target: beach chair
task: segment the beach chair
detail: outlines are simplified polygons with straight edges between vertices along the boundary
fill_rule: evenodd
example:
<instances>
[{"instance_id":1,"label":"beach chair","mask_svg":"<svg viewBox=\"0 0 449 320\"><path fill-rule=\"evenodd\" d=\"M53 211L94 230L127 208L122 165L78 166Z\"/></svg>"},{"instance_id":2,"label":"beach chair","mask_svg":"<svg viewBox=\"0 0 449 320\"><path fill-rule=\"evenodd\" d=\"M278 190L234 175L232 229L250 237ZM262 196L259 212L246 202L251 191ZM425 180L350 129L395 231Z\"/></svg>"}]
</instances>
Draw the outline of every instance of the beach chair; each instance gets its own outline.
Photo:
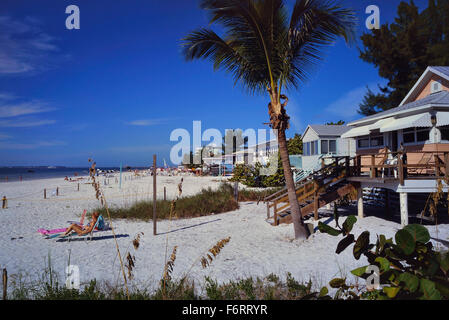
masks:
<instances>
[{"instance_id":1,"label":"beach chair","mask_svg":"<svg viewBox=\"0 0 449 320\"><path fill-rule=\"evenodd\" d=\"M66 239L69 241L73 238L85 238L86 242L90 235L90 241L92 241L93 235L93 233L104 231L106 231L109 229L106 225L102 216L100 215L91 231L87 234L79 235L75 232L73 232L67 235L65 235L62 233L52 235L46 238L47 239L55 239L59 240L62 239Z\"/></svg>"},{"instance_id":2,"label":"beach chair","mask_svg":"<svg viewBox=\"0 0 449 320\"><path fill-rule=\"evenodd\" d=\"M38 232L42 234L44 236L46 236L54 234L59 234L64 232L68 229L67 228L53 229L44 229L40 228L42 229L38 229ZM68 223L73 224L77 224L81 226L83 226L85 217L87 212L87 210L84 210L81 217L80 221L67 221Z\"/></svg>"}]
</instances>

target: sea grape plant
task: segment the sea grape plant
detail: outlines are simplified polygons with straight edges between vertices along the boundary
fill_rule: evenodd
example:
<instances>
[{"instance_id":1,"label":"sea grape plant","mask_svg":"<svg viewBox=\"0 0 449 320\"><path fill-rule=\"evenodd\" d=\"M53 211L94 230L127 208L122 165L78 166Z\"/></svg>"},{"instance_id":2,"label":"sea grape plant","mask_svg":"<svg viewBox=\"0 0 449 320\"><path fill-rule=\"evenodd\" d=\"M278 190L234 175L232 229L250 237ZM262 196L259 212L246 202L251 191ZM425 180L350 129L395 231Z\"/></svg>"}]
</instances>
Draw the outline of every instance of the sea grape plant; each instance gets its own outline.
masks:
<instances>
[{"instance_id":1,"label":"sea grape plant","mask_svg":"<svg viewBox=\"0 0 449 320\"><path fill-rule=\"evenodd\" d=\"M337 278L330 281L330 286L337 289L336 298L345 296L351 299L425 299L437 300L442 299L449 299L449 253L436 251L431 241L430 235L426 227L418 224L410 224L395 233L394 240L383 235L378 235L376 243L370 243L370 231L363 231L357 238L351 232L357 220L356 216L350 215L340 227L337 215L336 220L337 229L320 222L317 226L321 232L334 236L343 236L336 247L336 253L339 254L353 244L353 256L358 261L363 254L371 265L377 266L379 270L379 288L366 288L359 291L357 286L346 284L346 278ZM372 274L366 269L370 266L363 266L351 271L352 274L360 278L366 279Z\"/></svg>"}]
</instances>

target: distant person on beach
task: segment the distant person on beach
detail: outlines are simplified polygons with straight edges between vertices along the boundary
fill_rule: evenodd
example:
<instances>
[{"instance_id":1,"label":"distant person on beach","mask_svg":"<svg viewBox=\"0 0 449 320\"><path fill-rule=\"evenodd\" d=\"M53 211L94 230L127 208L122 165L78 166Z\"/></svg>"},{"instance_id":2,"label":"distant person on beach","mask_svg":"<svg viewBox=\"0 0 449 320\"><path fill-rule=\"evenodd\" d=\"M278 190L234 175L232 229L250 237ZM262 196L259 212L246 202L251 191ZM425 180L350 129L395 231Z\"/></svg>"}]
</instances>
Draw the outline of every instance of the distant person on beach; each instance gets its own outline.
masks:
<instances>
[{"instance_id":1,"label":"distant person on beach","mask_svg":"<svg viewBox=\"0 0 449 320\"><path fill-rule=\"evenodd\" d=\"M70 180L68 178L68 176L65 176L64 180L66 181Z\"/></svg>"},{"instance_id":2,"label":"distant person on beach","mask_svg":"<svg viewBox=\"0 0 449 320\"><path fill-rule=\"evenodd\" d=\"M74 231L79 235L84 235L90 233L93 229L98 219L100 214L98 212L94 212L92 215L92 219L90 223L84 227L79 226L81 225L76 224L72 224L66 231L63 235L67 235L73 231Z\"/></svg>"}]
</instances>

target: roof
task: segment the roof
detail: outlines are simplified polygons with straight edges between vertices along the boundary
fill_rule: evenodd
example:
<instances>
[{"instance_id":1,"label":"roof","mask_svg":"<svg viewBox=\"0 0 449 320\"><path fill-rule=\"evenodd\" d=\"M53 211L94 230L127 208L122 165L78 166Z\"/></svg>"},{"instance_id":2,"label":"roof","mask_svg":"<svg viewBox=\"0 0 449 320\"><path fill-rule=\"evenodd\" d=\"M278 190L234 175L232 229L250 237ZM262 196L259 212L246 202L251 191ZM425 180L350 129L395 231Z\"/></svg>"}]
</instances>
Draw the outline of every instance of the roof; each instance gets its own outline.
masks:
<instances>
[{"instance_id":1,"label":"roof","mask_svg":"<svg viewBox=\"0 0 449 320\"><path fill-rule=\"evenodd\" d=\"M449 108L449 91L441 91L436 93L431 94L426 97L422 99L401 105L398 107L387 110L370 116L365 117L359 120L351 122L347 125L351 125L369 121L382 118L394 115L392 114L400 113L408 111L429 105L442 106L446 106ZM449 72L449 67L446 67L448 72Z\"/></svg>"},{"instance_id":2,"label":"roof","mask_svg":"<svg viewBox=\"0 0 449 320\"><path fill-rule=\"evenodd\" d=\"M429 68L433 69L436 70L436 71L445 75L448 77L449 77L449 67L447 66L433 66Z\"/></svg>"},{"instance_id":3,"label":"roof","mask_svg":"<svg viewBox=\"0 0 449 320\"><path fill-rule=\"evenodd\" d=\"M351 129L350 128L344 125L308 125L308 126L304 132L303 135L304 136L309 128L311 128L317 135L322 136L340 136L344 133Z\"/></svg>"},{"instance_id":4,"label":"roof","mask_svg":"<svg viewBox=\"0 0 449 320\"><path fill-rule=\"evenodd\" d=\"M449 67L445 66L428 66L421 76L416 82L412 89L411 89L402 101L399 106L410 102L415 99L419 93L430 80L432 75L436 75L440 77L449 81Z\"/></svg>"}]
</instances>

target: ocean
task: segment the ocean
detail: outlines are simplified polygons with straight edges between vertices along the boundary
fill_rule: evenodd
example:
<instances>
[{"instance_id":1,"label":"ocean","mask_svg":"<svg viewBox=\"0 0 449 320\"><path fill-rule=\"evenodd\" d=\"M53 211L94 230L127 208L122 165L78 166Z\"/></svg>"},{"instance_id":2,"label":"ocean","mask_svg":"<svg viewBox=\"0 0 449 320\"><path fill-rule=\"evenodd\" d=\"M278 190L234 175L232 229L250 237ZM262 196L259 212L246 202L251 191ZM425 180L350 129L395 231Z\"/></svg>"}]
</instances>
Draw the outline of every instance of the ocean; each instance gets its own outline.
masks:
<instances>
[{"instance_id":1,"label":"ocean","mask_svg":"<svg viewBox=\"0 0 449 320\"><path fill-rule=\"evenodd\" d=\"M80 176L87 175L89 174L89 167L71 168L73 167L47 167L42 166L38 167L0 167L0 182L13 181L20 181L20 177L22 177L22 181L39 179L48 178L56 178L60 177L64 178L66 176L70 177L74 177L76 174ZM119 170L119 168L99 168L105 170Z\"/></svg>"}]
</instances>

